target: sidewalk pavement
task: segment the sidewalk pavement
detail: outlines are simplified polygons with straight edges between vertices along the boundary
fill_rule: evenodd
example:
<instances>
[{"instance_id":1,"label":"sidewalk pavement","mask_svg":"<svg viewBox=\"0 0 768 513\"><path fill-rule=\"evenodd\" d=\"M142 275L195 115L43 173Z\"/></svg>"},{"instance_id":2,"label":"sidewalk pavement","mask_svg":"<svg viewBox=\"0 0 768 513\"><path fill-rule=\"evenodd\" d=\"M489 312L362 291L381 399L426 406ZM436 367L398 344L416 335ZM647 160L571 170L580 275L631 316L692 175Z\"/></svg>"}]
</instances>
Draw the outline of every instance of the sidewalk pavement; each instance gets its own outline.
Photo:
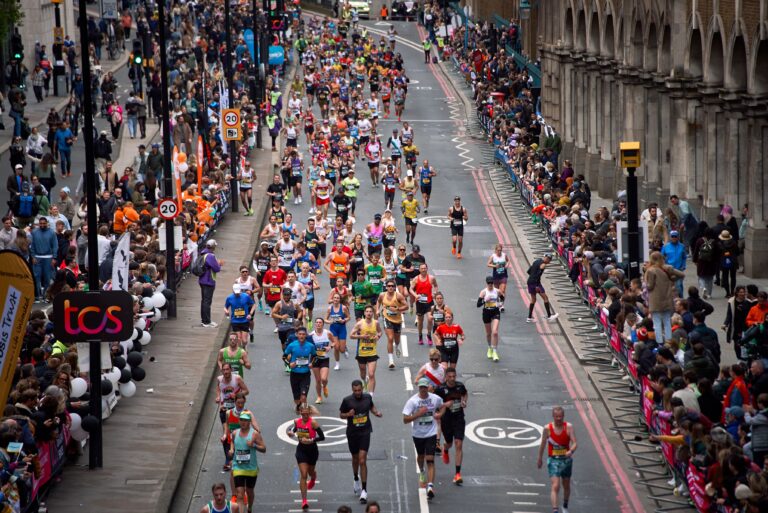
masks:
<instances>
[{"instance_id":1,"label":"sidewalk pavement","mask_svg":"<svg viewBox=\"0 0 768 513\"><path fill-rule=\"evenodd\" d=\"M217 330L200 327L200 295L195 277L191 275L181 284L177 297L177 319L163 320L152 333L152 343L144 348L144 365L147 370L147 379L139 383L136 396L121 402L116 412L104 425L103 468L95 471L87 470L87 454L81 456L78 467L66 466L61 481L51 490L47 502L48 510L60 513L80 513L84 507L89 511L117 510L136 513L167 512L186 466L194 436L198 430L206 431L200 416L217 369L216 358L229 332L229 321L223 318L223 305L238 274L238 265L249 265L257 244L263 219L268 209L266 187L272 181L273 165L279 162L279 153L270 152L268 142L263 150L254 150L251 161L257 177L254 186L254 217L230 212L213 236L218 241L217 256L225 261L221 272L217 274L217 285L212 304L212 319L220 324ZM122 163L141 141L126 139L118 163ZM292 75L283 81L285 94L290 86Z\"/></svg>"}]
</instances>

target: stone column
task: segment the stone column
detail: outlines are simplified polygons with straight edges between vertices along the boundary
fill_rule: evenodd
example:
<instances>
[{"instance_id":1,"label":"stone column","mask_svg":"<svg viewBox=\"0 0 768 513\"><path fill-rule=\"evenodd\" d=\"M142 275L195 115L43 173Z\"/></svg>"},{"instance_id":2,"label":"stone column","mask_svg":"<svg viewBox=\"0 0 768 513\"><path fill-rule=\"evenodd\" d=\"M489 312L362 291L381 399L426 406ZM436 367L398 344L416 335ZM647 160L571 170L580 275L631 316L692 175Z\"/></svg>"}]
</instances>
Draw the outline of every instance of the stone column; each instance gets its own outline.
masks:
<instances>
[{"instance_id":1,"label":"stone column","mask_svg":"<svg viewBox=\"0 0 768 513\"><path fill-rule=\"evenodd\" d=\"M748 201L750 209L749 226L747 230L744 258L745 274L753 278L768 278L768 207L763 200L768 194L768 100L764 98L758 99L749 98L744 101L749 108L745 113L749 120L748 124L749 130L747 141L747 145L749 149L748 164L746 171L748 178Z\"/></svg>"},{"instance_id":2,"label":"stone column","mask_svg":"<svg viewBox=\"0 0 768 513\"><path fill-rule=\"evenodd\" d=\"M599 179L600 143L600 138L599 128L602 122L602 112L603 108L602 95L602 89L603 85L601 81L600 68L595 58L591 56L587 58L587 88L585 92L589 99L588 110L588 117L585 121L586 123L586 136L587 150L585 164L584 174L589 184L596 184Z\"/></svg>"},{"instance_id":3,"label":"stone column","mask_svg":"<svg viewBox=\"0 0 768 513\"><path fill-rule=\"evenodd\" d=\"M580 59L574 62L575 76L575 117L574 115L575 136L573 158L573 164L576 175L585 173L586 155L586 138L587 116L585 116L585 108L588 104L586 70L586 63Z\"/></svg>"},{"instance_id":4,"label":"stone column","mask_svg":"<svg viewBox=\"0 0 768 513\"><path fill-rule=\"evenodd\" d=\"M673 139L674 135L674 126L677 120L673 117L672 106L672 102L670 98L669 92L663 80L657 81L657 89L659 97L659 108L660 122L658 138L659 149L658 174L659 179L657 183L656 199L663 211L670 194L671 170L671 162L672 144L679 148L679 144Z\"/></svg>"},{"instance_id":5,"label":"stone column","mask_svg":"<svg viewBox=\"0 0 768 513\"><path fill-rule=\"evenodd\" d=\"M573 61L569 54L561 55L562 61L562 65L557 72L560 74L562 87L560 89L560 95L561 101L560 105L561 121L561 126L557 128L562 132L561 139L563 144L562 159L573 159L574 140L575 129L573 112L574 108L574 94L573 96L575 76L573 69Z\"/></svg>"},{"instance_id":6,"label":"stone column","mask_svg":"<svg viewBox=\"0 0 768 513\"><path fill-rule=\"evenodd\" d=\"M724 149L725 131L724 115L719 97L715 88L703 87L699 90L703 94L702 101L705 111L705 143L704 147L705 165L702 216L703 220L714 222L720 210L719 204L723 201L724 193L724 181L725 153Z\"/></svg>"},{"instance_id":7,"label":"stone column","mask_svg":"<svg viewBox=\"0 0 768 513\"><path fill-rule=\"evenodd\" d=\"M658 148L660 135L659 128L659 100L657 88L650 75L644 74L642 85L646 99L643 119L645 128L642 132L642 137L641 141L643 158L643 172L639 194L642 209L648 204L657 201L657 189L659 181L658 172Z\"/></svg>"},{"instance_id":8,"label":"stone column","mask_svg":"<svg viewBox=\"0 0 768 513\"><path fill-rule=\"evenodd\" d=\"M724 93L719 96L723 102L725 110L723 115L725 119L726 135L721 141L725 158L721 168L724 173L724 191L722 195L725 203L730 204L736 212L740 211L742 205L747 202L748 158L748 145L744 143L748 138L748 124L744 114L747 107L742 104L740 93Z\"/></svg>"},{"instance_id":9,"label":"stone column","mask_svg":"<svg viewBox=\"0 0 768 513\"><path fill-rule=\"evenodd\" d=\"M693 179L693 131L689 126L694 123L689 119L688 99L686 97L686 83L681 80L666 80L666 86L669 109L670 132L669 137L671 144L668 148L670 158L668 166L669 173L662 182L661 186L668 188L665 195L676 194L683 198L689 198L690 194L688 188ZM665 198L660 191L659 197Z\"/></svg>"},{"instance_id":10,"label":"stone column","mask_svg":"<svg viewBox=\"0 0 768 513\"><path fill-rule=\"evenodd\" d=\"M614 117L618 115L613 102L613 91L617 87L613 71L615 63L603 61L601 71L602 93L599 101L601 105L602 125L602 133L598 134L599 140L600 159L598 163L598 177L597 186L598 194L604 198L611 198L615 195L616 189L615 163L614 158L616 150L613 143Z\"/></svg>"}]
</instances>

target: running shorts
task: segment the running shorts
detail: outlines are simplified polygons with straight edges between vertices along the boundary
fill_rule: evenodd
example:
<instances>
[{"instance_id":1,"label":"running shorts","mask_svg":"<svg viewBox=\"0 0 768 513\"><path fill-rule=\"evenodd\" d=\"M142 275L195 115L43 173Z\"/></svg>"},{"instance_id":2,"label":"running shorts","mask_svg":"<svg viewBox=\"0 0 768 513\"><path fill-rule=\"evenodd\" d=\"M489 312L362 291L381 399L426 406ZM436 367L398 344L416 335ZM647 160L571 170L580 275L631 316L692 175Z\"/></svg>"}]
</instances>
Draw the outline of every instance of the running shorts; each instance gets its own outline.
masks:
<instances>
[{"instance_id":1,"label":"running shorts","mask_svg":"<svg viewBox=\"0 0 768 513\"><path fill-rule=\"evenodd\" d=\"M401 322L398 323L392 322L386 318L384 318L384 323L385 329L391 330L396 334L401 334L402 324Z\"/></svg>"},{"instance_id":2,"label":"running shorts","mask_svg":"<svg viewBox=\"0 0 768 513\"><path fill-rule=\"evenodd\" d=\"M353 455L358 453L362 450L367 452L369 450L371 434L370 432L360 433L356 433L353 431L347 431L347 439L348 443L349 451Z\"/></svg>"},{"instance_id":3,"label":"running shorts","mask_svg":"<svg viewBox=\"0 0 768 513\"><path fill-rule=\"evenodd\" d=\"M250 323L247 322L243 323L231 323L231 326L232 332L248 332L249 328L249 324Z\"/></svg>"},{"instance_id":4,"label":"running shorts","mask_svg":"<svg viewBox=\"0 0 768 513\"><path fill-rule=\"evenodd\" d=\"M242 487L251 489L255 487L257 480L258 476L233 475L234 484L235 488Z\"/></svg>"},{"instance_id":5,"label":"running shorts","mask_svg":"<svg viewBox=\"0 0 768 513\"><path fill-rule=\"evenodd\" d=\"M294 400L298 400L302 394L307 396L310 386L311 377L309 372L302 373L296 372L290 372L290 383Z\"/></svg>"},{"instance_id":6,"label":"running shorts","mask_svg":"<svg viewBox=\"0 0 768 513\"><path fill-rule=\"evenodd\" d=\"M436 435L425 438L421 438L413 437L413 441L418 455L434 456L436 447L437 439Z\"/></svg>"},{"instance_id":7,"label":"running shorts","mask_svg":"<svg viewBox=\"0 0 768 513\"><path fill-rule=\"evenodd\" d=\"M458 347L452 349L448 349L443 346L437 346L441 356L441 361L444 362L456 364L459 358L459 351Z\"/></svg>"},{"instance_id":8,"label":"running shorts","mask_svg":"<svg viewBox=\"0 0 768 513\"><path fill-rule=\"evenodd\" d=\"M484 324L490 324L492 320L500 320L500 312L498 308L494 309L482 309L482 319Z\"/></svg>"},{"instance_id":9,"label":"running shorts","mask_svg":"<svg viewBox=\"0 0 768 513\"><path fill-rule=\"evenodd\" d=\"M528 283L527 285L527 289L530 295L531 294L537 294L535 293L541 294L545 293L545 291L544 287L540 284L534 284Z\"/></svg>"},{"instance_id":10,"label":"running shorts","mask_svg":"<svg viewBox=\"0 0 768 513\"><path fill-rule=\"evenodd\" d=\"M419 315L425 315L430 312L433 305L433 302L421 302L417 301L416 304L416 314Z\"/></svg>"},{"instance_id":11,"label":"running shorts","mask_svg":"<svg viewBox=\"0 0 768 513\"><path fill-rule=\"evenodd\" d=\"M452 223L450 227L451 231L451 235L454 236L458 236L463 237L464 233L464 226L462 225L454 225Z\"/></svg>"},{"instance_id":12,"label":"running shorts","mask_svg":"<svg viewBox=\"0 0 768 513\"><path fill-rule=\"evenodd\" d=\"M451 443L453 439L464 440L465 422L463 415L445 415L441 420L442 433L447 443Z\"/></svg>"},{"instance_id":13,"label":"running shorts","mask_svg":"<svg viewBox=\"0 0 768 513\"><path fill-rule=\"evenodd\" d=\"M573 458L561 458L547 457L547 468L549 476L551 477L570 478L572 474L572 468Z\"/></svg>"}]
</instances>

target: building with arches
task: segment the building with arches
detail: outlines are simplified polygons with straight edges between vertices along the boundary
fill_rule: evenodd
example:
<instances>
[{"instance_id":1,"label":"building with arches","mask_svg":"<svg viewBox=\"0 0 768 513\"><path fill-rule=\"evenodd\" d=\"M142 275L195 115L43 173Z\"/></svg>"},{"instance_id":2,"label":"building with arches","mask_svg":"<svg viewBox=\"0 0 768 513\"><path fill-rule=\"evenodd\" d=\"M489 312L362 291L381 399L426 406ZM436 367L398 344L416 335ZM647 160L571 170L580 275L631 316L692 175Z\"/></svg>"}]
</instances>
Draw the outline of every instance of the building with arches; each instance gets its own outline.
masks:
<instances>
[{"instance_id":1,"label":"building with arches","mask_svg":"<svg viewBox=\"0 0 768 513\"><path fill-rule=\"evenodd\" d=\"M625 182L616 161L618 145L623 139L642 142L642 163L639 195L642 205L653 201L666 206L671 193L686 199L696 208L697 216L713 224L722 204L731 205L737 218L745 203L749 208L745 255L745 272L752 277L768 277L768 71L768 0L531 0L536 15L537 47L528 51L542 60L542 116L561 133L563 145L562 157L573 160L576 172L583 173L602 197L613 197Z\"/></svg>"}]
</instances>

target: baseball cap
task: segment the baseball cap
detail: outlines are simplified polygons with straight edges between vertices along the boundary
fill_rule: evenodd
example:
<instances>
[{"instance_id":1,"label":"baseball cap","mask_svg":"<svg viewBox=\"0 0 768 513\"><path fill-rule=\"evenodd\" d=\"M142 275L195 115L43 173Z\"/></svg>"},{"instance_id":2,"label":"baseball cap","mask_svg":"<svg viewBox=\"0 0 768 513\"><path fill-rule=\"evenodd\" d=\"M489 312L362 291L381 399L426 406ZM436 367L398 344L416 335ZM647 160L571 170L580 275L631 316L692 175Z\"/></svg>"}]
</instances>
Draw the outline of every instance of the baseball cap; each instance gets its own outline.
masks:
<instances>
[{"instance_id":1,"label":"baseball cap","mask_svg":"<svg viewBox=\"0 0 768 513\"><path fill-rule=\"evenodd\" d=\"M242 290L240 285L236 283L232 285L232 288L234 293L240 293L241 291Z\"/></svg>"},{"instance_id":2,"label":"baseball cap","mask_svg":"<svg viewBox=\"0 0 768 513\"><path fill-rule=\"evenodd\" d=\"M68 194L71 192L70 188L68 186L64 186L63 188L62 186L61 192L64 192Z\"/></svg>"},{"instance_id":3,"label":"baseball cap","mask_svg":"<svg viewBox=\"0 0 768 513\"><path fill-rule=\"evenodd\" d=\"M725 411L727 415L732 415L735 417L739 418L743 418L745 414L745 413L742 407L738 406L735 406L727 408L726 407Z\"/></svg>"},{"instance_id":4,"label":"baseball cap","mask_svg":"<svg viewBox=\"0 0 768 513\"><path fill-rule=\"evenodd\" d=\"M418 387L429 387L430 385L430 381L428 378L424 377L423 377L419 379L418 383Z\"/></svg>"},{"instance_id":5,"label":"baseball cap","mask_svg":"<svg viewBox=\"0 0 768 513\"><path fill-rule=\"evenodd\" d=\"M413 245L412 246L412 251L420 252L420 246L415 244Z\"/></svg>"},{"instance_id":6,"label":"baseball cap","mask_svg":"<svg viewBox=\"0 0 768 513\"><path fill-rule=\"evenodd\" d=\"M408 170L406 175L409 177L412 177L413 176L413 172L412 170Z\"/></svg>"},{"instance_id":7,"label":"baseball cap","mask_svg":"<svg viewBox=\"0 0 768 513\"><path fill-rule=\"evenodd\" d=\"M19 164L16 164L14 168L15 169L23 169L23 165Z\"/></svg>"},{"instance_id":8,"label":"baseball cap","mask_svg":"<svg viewBox=\"0 0 768 513\"><path fill-rule=\"evenodd\" d=\"M252 418L250 412L246 411L243 411L239 416L239 420L249 420L249 422Z\"/></svg>"},{"instance_id":9,"label":"baseball cap","mask_svg":"<svg viewBox=\"0 0 768 513\"><path fill-rule=\"evenodd\" d=\"M374 216L374 219L380 219L382 218L382 214L378 213L377 212Z\"/></svg>"},{"instance_id":10,"label":"baseball cap","mask_svg":"<svg viewBox=\"0 0 768 513\"><path fill-rule=\"evenodd\" d=\"M215 239L210 239L206 242L206 246L209 247L213 247L217 246L217 243Z\"/></svg>"},{"instance_id":11,"label":"baseball cap","mask_svg":"<svg viewBox=\"0 0 768 513\"><path fill-rule=\"evenodd\" d=\"M676 230L672 230L670 233L670 237L679 237L679 232Z\"/></svg>"}]
</instances>

